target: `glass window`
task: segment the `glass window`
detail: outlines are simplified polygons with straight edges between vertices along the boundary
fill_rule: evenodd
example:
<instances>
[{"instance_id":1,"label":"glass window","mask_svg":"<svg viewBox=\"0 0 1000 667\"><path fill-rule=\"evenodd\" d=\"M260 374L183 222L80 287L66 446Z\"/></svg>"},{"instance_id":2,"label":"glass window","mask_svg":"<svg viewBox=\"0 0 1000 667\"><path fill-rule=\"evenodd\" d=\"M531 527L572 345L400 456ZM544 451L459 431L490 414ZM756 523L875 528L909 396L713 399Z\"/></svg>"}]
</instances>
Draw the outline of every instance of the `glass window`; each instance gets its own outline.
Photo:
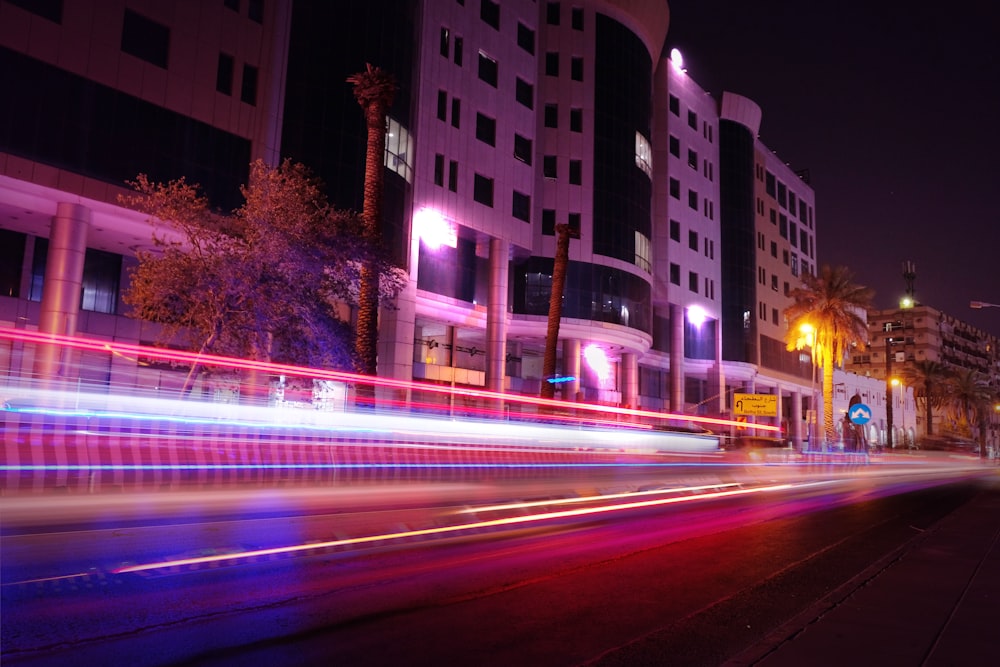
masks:
<instances>
[{"instance_id":1,"label":"glass window","mask_svg":"<svg viewBox=\"0 0 1000 667\"><path fill-rule=\"evenodd\" d=\"M445 159L442 154L436 154L434 164L434 182L436 186L444 186L444 167Z\"/></svg>"},{"instance_id":2,"label":"glass window","mask_svg":"<svg viewBox=\"0 0 1000 667\"><path fill-rule=\"evenodd\" d=\"M698 194L694 189L689 189L688 194L688 201L689 207L694 210L698 210Z\"/></svg>"},{"instance_id":3,"label":"glass window","mask_svg":"<svg viewBox=\"0 0 1000 667\"><path fill-rule=\"evenodd\" d=\"M679 99L675 96L671 94L669 97L669 108L670 112L676 116L679 116Z\"/></svg>"},{"instance_id":4,"label":"glass window","mask_svg":"<svg viewBox=\"0 0 1000 667\"><path fill-rule=\"evenodd\" d=\"M530 54L534 55L535 51L535 31L519 22L518 24L517 37L518 46Z\"/></svg>"},{"instance_id":5,"label":"glass window","mask_svg":"<svg viewBox=\"0 0 1000 667\"><path fill-rule=\"evenodd\" d=\"M697 115L693 110L689 110L687 114L689 128L690 127L694 129L697 129Z\"/></svg>"},{"instance_id":6,"label":"glass window","mask_svg":"<svg viewBox=\"0 0 1000 667\"><path fill-rule=\"evenodd\" d=\"M547 52L545 58L545 74L548 76L558 76L559 72L559 52Z\"/></svg>"},{"instance_id":7,"label":"glass window","mask_svg":"<svg viewBox=\"0 0 1000 667\"><path fill-rule=\"evenodd\" d=\"M544 111L544 127L557 128L558 126L558 105L554 104L546 104Z\"/></svg>"},{"instance_id":8,"label":"glass window","mask_svg":"<svg viewBox=\"0 0 1000 667\"><path fill-rule=\"evenodd\" d=\"M582 184L582 160L570 160L569 165L569 180L570 184L578 185Z\"/></svg>"},{"instance_id":9,"label":"glass window","mask_svg":"<svg viewBox=\"0 0 1000 667\"><path fill-rule=\"evenodd\" d=\"M385 164L386 168L402 176L408 183L412 182L412 168L409 158L413 156L413 140L408 130L392 117L387 117L387 124L386 149Z\"/></svg>"},{"instance_id":10,"label":"glass window","mask_svg":"<svg viewBox=\"0 0 1000 667\"><path fill-rule=\"evenodd\" d=\"M550 25L554 25L558 26L560 23L560 16L561 10L559 2L548 2L546 8L546 22Z\"/></svg>"},{"instance_id":11,"label":"glass window","mask_svg":"<svg viewBox=\"0 0 1000 667\"><path fill-rule=\"evenodd\" d=\"M533 109L533 85L527 82L518 77L516 80L515 96L517 102L529 109Z\"/></svg>"},{"instance_id":12,"label":"glass window","mask_svg":"<svg viewBox=\"0 0 1000 667\"><path fill-rule=\"evenodd\" d=\"M669 266L669 275L670 283L679 286L681 281L680 277L681 273L680 266L672 262Z\"/></svg>"},{"instance_id":13,"label":"glass window","mask_svg":"<svg viewBox=\"0 0 1000 667\"><path fill-rule=\"evenodd\" d=\"M772 241L770 243L770 253L772 257L777 258L778 254L778 247L776 242Z\"/></svg>"},{"instance_id":14,"label":"glass window","mask_svg":"<svg viewBox=\"0 0 1000 667\"><path fill-rule=\"evenodd\" d=\"M461 108L461 100L453 97L451 107L451 123L453 127L460 128Z\"/></svg>"},{"instance_id":15,"label":"glass window","mask_svg":"<svg viewBox=\"0 0 1000 667\"><path fill-rule=\"evenodd\" d=\"M573 132L582 132L583 128L582 109L576 108L570 110L570 130Z\"/></svg>"},{"instance_id":16,"label":"glass window","mask_svg":"<svg viewBox=\"0 0 1000 667\"><path fill-rule=\"evenodd\" d=\"M576 81L583 81L584 62L582 57L571 57L571 78Z\"/></svg>"},{"instance_id":17,"label":"glass window","mask_svg":"<svg viewBox=\"0 0 1000 667\"><path fill-rule=\"evenodd\" d=\"M698 293L699 289L699 276L697 272L689 271L689 283L688 287L691 292Z\"/></svg>"},{"instance_id":18,"label":"glass window","mask_svg":"<svg viewBox=\"0 0 1000 667\"><path fill-rule=\"evenodd\" d=\"M500 24L500 5L492 0L481 0L480 11L480 16L483 21L495 29L499 30Z\"/></svg>"},{"instance_id":19,"label":"glass window","mask_svg":"<svg viewBox=\"0 0 1000 667\"><path fill-rule=\"evenodd\" d=\"M635 265L647 272L651 272L651 246L649 238L637 231L635 233Z\"/></svg>"},{"instance_id":20,"label":"glass window","mask_svg":"<svg viewBox=\"0 0 1000 667\"><path fill-rule=\"evenodd\" d=\"M669 192L670 196L676 199L680 200L680 184L678 180L674 178L669 178Z\"/></svg>"},{"instance_id":21,"label":"glass window","mask_svg":"<svg viewBox=\"0 0 1000 667\"><path fill-rule=\"evenodd\" d=\"M243 69L241 92L241 100L246 103L252 105L256 104L258 72L257 68L248 64L244 64Z\"/></svg>"},{"instance_id":22,"label":"glass window","mask_svg":"<svg viewBox=\"0 0 1000 667\"><path fill-rule=\"evenodd\" d=\"M581 228L581 213L569 213L567 220L568 227L572 230L579 232Z\"/></svg>"},{"instance_id":23,"label":"glass window","mask_svg":"<svg viewBox=\"0 0 1000 667\"><path fill-rule=\"evenodd\" d=\"M680 223L676 220L669 220L669 234L671 240L679 243L681 239Z\"/></svg>"},{"instance_id":24,"label":"glass window","mask_svg":"<svg viewBox=\"0 0 1000 667\"><path fill-rule=\"evenodd\" d=\"M652 178L652 153L649 141L638 130L636 133L636 164L648 177Z\"/></svg>"},{"instance_id":25,"label":"glass window","mask_svg":"<svg viewBox=\"0 0 1000 667\"><path fill-rule=\"evenodd\" d=\"M551 209L543 209L542 214L542 235L555 235L555 210Z\"/></svg>"},{"instance_id":26,"label":"glass window","mask_svg":"<svg viewBox=\"0 0 1000 667\"><path fill-rule=\"evenodd\" d=\"M437 100L437 119L444 121L447 119L447 93L443 90L439 90Z\"/></svg>"},{"instance_id":27,"label":"glass window","mask_svg":"<svg viewBox=\"0 0 1000 667\"><path fill-rule=\"evenodd\" d=\"M530 208L531 210L530 196L515 190L513 191L512 210L512 216L520 220L530 223Z\"/></svg>"},{"instance_id":28,"label":"glass window","mask_svg":"<svg viewBox=\"0 0 1000 667\"><path fill-rule=\"evenodd\" d=\"M693 250L697 251L699 246L699 237L697 231L689 231L689 248Z\"/></svg>"},{"instance_id":29,"label":"glass window","mask_svg":"<svg viewBox=\"0 0 1000 667\"><path fill-rule=\"evenodd\" d=\"M453 192L458 192L458 162L453 160L449 162L449 178L448 189Z\"/></svg>"},{"instance_id":30,"label":"glass window","mask_svg":"<svg viewBox=\"0 0 1000 667\"><path fill-rule=\"evenodd\" d=\"M774 174L766 170L765 175L765 192L773 198L777 197L776 183L776 179Z\"/></svg>"},{"instance_id":31,"label":"glass window","mask_svg":"<svg viewBox=\"0 0 1000 667\"><path fill-rule=\"evenodd\" d=\"M788 223L787 218L784 214L780 214L779 219L779 233L781 237L787 239L788 237Z\"/></svg>"},{"instance_id":32,"label":"glass window","mask_svg":"<svg viewBox=\"0 0 1000 667\"><path fill-rule=\"evenodd\" d=\"M440 30L440 55L447 58L450 54L450 32L448 28L442 27Z\"/></svg>"},{"instance_id":33,"label":"glass window","mask_svg":"<svg viewBox=\"0 0 1000 667\"><path fill-rule=\"evenodd\" d=\"M584 13L582 8L574 7L571 11L571 25L572 29L582 31L584 28Z\"/></svg>"},{"instance_id":34,"label":"glass window","mask_svg":"<svg viewBox=\"0 0 1000 667\"><path fill-rule=\"evenodd\" d=\"M497 87L498 77L498 62L481 51L479 53L479 60L478 75L481 80L494 87Z\"/></svg>"},{"instance_id":35,"label":"glass window","mask_svg":"<svg viewBox=\"0 0 1000 667\"><path fill-rule=\"evenodd\" d=\"M168 62L169 40L170 31L167 27L126 8L124 15L121 43L121 50L152 64L166 69Z\"/></svg>"},{"instance_id":36,"label":"glass window","mask_svg":"<svg viewBox=\"0 0 1000 667\"><path fill-rule=\"evenodd\" d=\"M476 134L477 139L492 146L495 146L496 130L496 120L477 112Z\"/></svg>"},{"instance_id":37,"label":"glass window","mask_svg":"<svg viewBox=\"0 0 1000 667\"><path fill-rule=\"evenodd\" d=\"M480 174L476 173L474 177L474 201L493 208L494 192L494 183L493 179L484 176Z\"/></svg>"},{"instance_id":38,"label":"glass window","mask_svg":"<svg viewBox=\"0 0 1000 667\"><path fill-rule=\"evenodd\" d=\"M545 155L543 158L543 176L546 178L557 178L557 158L553 155Z\"/></svg>"},{"instance_id":39,"label":"glass window","mask_svg":"<svg viewBox=\"0 0 1000 667\"><path fill-rule=\"evenodd\" d=\"M57 24L61 24L63 8L63 0L5 0L10 4L48 20Z\"/></svg>"},{"instance_id":40,"label":"glass window","mask_svg":"<svg viewBox=\"0 0 1000 667\"><path fill-rule=\"evenodd\" d=\"M697 152L693 150L689 149L688 152L688 166L693 169L697 170L698 163L698 159Z\"/></svg>"},{"instance_id":41,"label":"glass window","mask_svg":"<svg viewBox=\"0 0 1000 667\"><path fill-rule=\"evenodd\" d=\"M532 140L515 133L514 144L514 154L515 158L529 165L532 165Z\"/></svg>"},{"instance_id":42,"label":"glass window","mask_svg":"<svg viewBox=\"0 0 1000 667\"><path fill-rule=\"evenodd\" d=\"M8 230L0 229L0 296L19 297L20 293L20 287L21 275L26 247L27 235L23 233Z\"/></svg>"},{"instance_id":43,"label":"glass window","mask_svg":"<svg viewBox=\"0 0 1000 667\"><path fill-rule=\"evenodd\" d=\"M668 141L670 154L678 158L680 155L679 139L671 134Z\"/></svg>"},{"instance_id":44,"label":"glass window","mask_svg":"<svg viewBox=\"0 0 1000 667\"><path fill-rule=\"evenodd\" d=\"M232 95L232 84L234 69L234 61L233 56L220 52L217 67L217 78L216 87L217 91L227 95Z\"/></svg>"},{"instance_id":45,"label":"glass window","mask_svg":"<svg viewBox=\"0 0 1000 667\"><path fill-rule=\"evenodd\" d=\"M258 23L262 23L263 17L263 0L248 0L248 18L253 21Z\"/></svg>"}]
</instances>

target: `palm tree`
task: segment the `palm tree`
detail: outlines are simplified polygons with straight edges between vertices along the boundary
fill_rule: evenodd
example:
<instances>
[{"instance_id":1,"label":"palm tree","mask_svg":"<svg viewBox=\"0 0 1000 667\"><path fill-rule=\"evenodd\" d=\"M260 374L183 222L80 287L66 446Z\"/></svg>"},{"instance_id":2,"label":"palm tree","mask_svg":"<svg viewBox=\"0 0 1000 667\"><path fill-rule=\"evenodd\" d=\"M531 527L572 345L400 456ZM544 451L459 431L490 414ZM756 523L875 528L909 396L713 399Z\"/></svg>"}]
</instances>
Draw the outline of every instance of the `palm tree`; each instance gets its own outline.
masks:
<instances>
[{"instance_id":1,"label":"palm tree","mask_svg":"<svg viewBox=\"0 0 1000 667\"><path fill-rule=\"evenodd\" d=\"M992 391L987 381L980 373L970 369L963 369L954 373L949 380L948 385L950 402L958 413L959 430L962 435L974 435L972 427L978 428L980 456L985 457L985 420L988 407L992 402Z\"/></svg>"},{"instance_id":2,"label":"palm tree","mask_svg":"<svg viewBox=\"0 0 1000 667\"><path fill-rule=\"evenodd\" d=\"M383 173L387 112L393 101L397 87L395 77L379 68L366 63L366 70L348 77L347 82L353 84L353 93L364 112L367 129L367 143L362 217L365 235L372 241L379 244L382 209ZM362 373L374 376L377 372L377 336L379 296L379 274L370 267L363 267L361 274L355 344L355 348Z\"/></svg>"},{"instance_id":3,"label":"palm tree","mask_svg":"<svg viewBox=\"0 0 1000 667\"><path fill-rule=\"evenodd\" d=\"M792 304L783 311L789 325L785 342L792 351L801 340L803 325L811 326L812 358L814 364L822 369L822 391L824 410L824 435L827 442L836 438L832 403L834 366L841 366L848 349L853 346L863 347L867 340L867 323L863 312L871 305L873 290L853 283L853 274L845 267L824 265L818 275L807 273L802 274L803 285L791 291Z\"/></svg>"},{"instance_id":4,"label":"palm tree","mask_svg":"<svg viewBox=\"0 0 1000 667\"><path fill-rule=\"evenodd\" d=\"M940 407L946 403L946 383L950 375L949 369L943 364L934 360L921 360L909 365L904 373L907 384L914 387L915 394L918 402L922 402L925 410L925 417L926 423L925 436L933 436L933 414L934 408Z\"/></svg>"},{"instance_id":5,"label":"palm tree","mask_svg":"<svg viewBox=\"0 0 1000 667\"><path fill-rule=\"evenodd\" d=\"M541 398L550 399L554 398L555 385L551 381L555 374L556 367L557 347L561 317L562 302L568 263L568 252L570 238L580 238L579 230L573 228L566 224L559 224L554 227L557 234L557 247L554 261L546 337L546 342L543 360L543 377L540 394Z\"/></svg>"}]
</instances>

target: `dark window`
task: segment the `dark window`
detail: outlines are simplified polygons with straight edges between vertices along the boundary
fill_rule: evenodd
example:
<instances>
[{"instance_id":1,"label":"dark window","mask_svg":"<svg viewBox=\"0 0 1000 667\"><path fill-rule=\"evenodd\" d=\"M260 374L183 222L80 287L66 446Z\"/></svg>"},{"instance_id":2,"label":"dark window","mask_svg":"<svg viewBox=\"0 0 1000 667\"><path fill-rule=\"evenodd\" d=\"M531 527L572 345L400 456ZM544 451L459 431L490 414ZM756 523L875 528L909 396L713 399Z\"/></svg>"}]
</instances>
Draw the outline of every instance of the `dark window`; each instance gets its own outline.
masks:
<instances>
[{"instance_id":1,"label":"dark window","mask_svg":"<svg viewBox=\"0 0 1000 667\"><path fill-rule=\"evenodd\" d=\"M690 167L697 170L697 166L698 160L697 152L689 149L688 152L688 158L687 162Z\"/></svg>"},{"instance_id":2,"label":"dark window","mask_svg":"<svg viewBox=\"0 0 1000 667\"><path fill-rule=\"evenodd\" d=\"M518 24L517 37L517 43L522 49L533 55L535 52L535 32L530 28L519 22Z\"/></svg>"},{"instance_id":3,"label":"dark window","mask_svg":"<svg viewBox=\"0 0 1000 667\"><path fill-rule=\"evenodd\" d=\"M558 76L559 72L559 52L547 52L545 56L545 74L548 76Z\"/></svg>"},{"instance_id":4,"label":"dark window","mask_svg":"<svg viewBox=\"0 0 1000 667\"><path fill-rule=\"evenodd\" d=\"M792 247L797 247L798 243L798 232L797 225L793 221L789 220L789 240Z\"/></svg>"},{"instance_id":5,"label":"dark window","mask_svg":"<svg viewBox=\"0 0 1000 667\"><path fill-rule=\"evenodd\" d=\"M581 213L568 213L567 224L570 229L574 231L579 232L581 228Z\"/></svg>"},{"instance_id":6,"label":"dark window","mask_svg":"<svg viewBox=\"0 0 1000 667\"><path fill-rule=\"evenodd\" d=\"M678 221L674 220L670 220L669 224L670 228L669 231L671 241L672 240L679 243L681 238L680 225Z\"/></svg>"},{"instance_id":7,"label":"dark window","mask_svg":"<svg viewBox=\"0 0 1000 667\"><path fill-rule=\"evenodd\" d=\"M435 154L434 171L434 181L435 185L442 186L444 185L444 164L445 160L443 155L439 154Z\"/></svg>"},{"instance_id":8,"label":"dark window","mask_svg":"<svg viewBox=\"0 0 1000 667\"><path fill-rule=\"evenodd\" d=\"M555 235L555 211L552 209L543 209L542 214L542 235Z\"/></svg>"},{"instance_id":9,"label":"dark window","mask_svg":"<svg viewBox=\"0 0 1000 667\"><path fill-rule=\"evenodd\" d=\"M675 96L671 94L669 97L669 109L675 116L679 116L679 99Z\"/></svg>"},{"instance_id":10,"label":"dark window","mask_svg":"<svg viewBox=\"0 0 1000 667\"><path fill-rule=\"evenodd\" d=\"M782 238L788 238L788 222L787 218L785 214L780 214L779 219L779 233Z\"/></svg>"},{"instance_id":11,"label":"dark window","mask_svg":"<svg viewBox=\"0 0 1000 667\"><path fill-rule=\"evenodd\" d=\"M164 26L130 10L126 9L124 13L124 19L121 43L122 51L165 69L167 69L169 45L169 29Z\"/></svg>"},{"instance_id":12,"label":"dark window","mask_svg":"<svg viewBox=\"0 0 1000 667\"><path fill-rule=\"evenodd\" d=\"M258 69L255 67L244 63L241 91L241 101L252 105L256 104L257 87Z\"/></svg>"},{"instance_id":13,"label":"dark window","mask_svg":"<svg viewBox=\"0 0 1000 667\"><path fill-rule=\"evenodd\" d=\"M494 183L493 179L488 178L477 173L474 177L474 201L493 208L494 194Z\"/></svg>"},{"instance_id":14,"label":"dark window","mask_svg":"<svg viewBox=\"0 0 1000 667\"><path fill-rule=\"evenodd\" d=\"M583 132L583 114L582 109L570 109L570 130L573 132Z\"/></svg>"},{"instance_id":15,"label":"dark window","mask_svg":"<svg viewBox=\"0 0 1000 667\"><path fill-rule=\"evenodd\" d=\"M62 0L5 0L10 4L53 22L57 24L61 24L63 5Z\"/></svg>"},{"instance_id":16,"label":"dark window","mask_svg":"<svg viewBox=\"0 0 1000 667\"><path fill-rule=\"evenodd\" d=\"M546 22L550 25L554 25L558 26L560 23L560 18L561 8L559 2L548 2L546 9Z\"/></svg>"},{"instance_id":17,"label":"dark window","mask_svg":"<svg viewBox=\"0 0 1000 667\"><path fill-rule=\"evenodd\" d=\"M699 285L699 277L697 272L689 272L689 290L695 293L698 293Z\"/></svg>"},{"instance_id":18,"label":"dark window","mask_svg":"<svg viewBox=\"0 0 1000 667\"><path fill-rule=\"evenodd\" d=\"M451 107L451 123L453 127L460 128L461 110L461 100L453 97Z\"/></svg>"},{"instance_id":19,"label":"dark window","mask_svg":"<svg viewBox=\"0 0 1000 667\"><path fill-rule=\"evenodd\" d=\"M448 28L442 27L440 30L440 54L447 58L450 54L450 32Z\"/></svg>"},{"instance_id":20,"label":"dark window","mask_svg":"<svg viewBox=\"0 0 1000 667\"><path fill-rule=\"evenodd\" d=\"M217 91L228 95L232 95L232 83L234 68L234 60L232 56L224 53L219 54L217 69L217 84L216 82Z\"/></svg>"},{"instance_id":21,"label":"dark window","mask_svg":"<svg viewBox=\"0 0 1000 667\"><path fill-rule=\"evenodd\" d=\"M582 8L574 7L571 11L571 27L575 30L584 30L584 13Z\"/></svg>"},{"instance_id":22,"label":"dark window","mask_svg":"<svg viewBox=\"0 0 1000 667\"><path fill-rule=\"evenodd\" d=\"M229 9L239 12L240 8L240 4L239 0L224 0L224 6Z\"/></svg>"},{"instance_id":23,"label":"dark window","mask_svg":"<svg viewBox=\"0 0 1000 667\"><path fill-rule=\"evenodd\" d=\"M514 141L514 157L529 165L532 165L532 141L518 134L515 134Z\"/></svg>"},{"instance_id":24,"label":"dark window","mask_svg":"<svg viewBox=\"0 0 1000 667\"><path fill-rule=\"evenodd\" d=\"M576 81L583 81L584 62L582 57L573 57L571 60L571 78Z\"/></svg>"},{"instance_id":25,"label":"dark window","mask_svg":"<svg viewBox=\"0 0 1000 667\"><path fill-rule=\"evenodd\" d=\"M461 67L463 63L464 39L457 35L454 39L454 62L457 66Z\"/></svg>"},{"instance_id":26,"label":"dark window","mask_svg":"<svg viewBox=\"0 0 1000 667\"><path fill-rule=\"evenodd\" d=\"M669 277L670 283L679 286L681 282L681 278L680 277L681 273L680 266L672 262L669 267Z\"/></svg>"},{"instance_id":27,"label":"dark window","mask_svg":"<svg viewBox=\"0 0 1000 667\"><path fill-rule=\"evenodd\" d=\"M698 195L696 191L689 189L688 195L688 199L689 207L695 210L699 209L698 208Z\"/></svg>"},{"instance_id":28,"label":"dark window","mask_svg":"<svg viewBox=\"0 0 1000 667\"><path fill-rule=\"evenodd\" d=\"M547 155L543 157L543 176L546 178L557 178L557 157L553 155Z\"/></svg>"},{"instance_id":29,"label":"dark window","mask_svg":"<svg viewBox=\"0 0 1000 667\"><path fill-rule=\"evenodd\" d=\"M530 196L515 190L513 191L512 206L512 216L520 220L530 223L530 211L531 205Z\"/></svg>"},{"instance_id":30,"label":"dark window","mask_svg":"<svg viewBox=\"0 0 1000 667\"><path fill-rule=\"evenodd\" d=\"M770 243L770 253L772 257L777 258L778 254L778 247L776 242L772 241Z\"/></svg>"},{"instance_id":31,"label":"dark window","mask_svg":"<svg viewBox=\"0 0 1000 667\"><path fill-rule=\"evenodd\" d=\"M449 162L449 172L448 189L453 192L458 192L458 163L453 160Z\"/></svg>"},{"instance_id":32,"label":"dark window","mask_svg":"<svg viewBox=\"0 0 1000 667\"><path fill-rule=\"evenodd\" d=\"M698 250L698 233L695 231L689 231L689 248L696 251Z\"/></svg>"},{"instance_id":33,"label":"dark window","mask_svg":"<svg viewBox=\"0 0 1000 667\"><path fill-rule=\"evenodd\" d=\"M248 17L249 19L258 23L262 23L263 17L263 0L248 0Z\"/></svg>"},{"instance_id":34,"label":"dark window","mask_svg":"<svg viewBox=\"0 0 1000 667\"><path fill-rule=\"evenodd\" d=\"M678 180L670 177L669 182L669 192L670 196L676 199L680 200L680 184Z\"/></svg>"},{"instance_id":35,"label":"dark window","mask_svg":"<svg viewBox=\"0 0 1000 667\"><path fill-rule=\"evenodd\" d=\"M492 146L495 146L496 130L496 120L480 113L477 113L476 126L476 138Z\"/></svg>"},{"instance_id":36,"label":"dark window","mask_svg":"<svg viewBox=\"0 0 1000 667\"><path fill-rule=\"evenodd\" d=\"M533 85L517 77L515 92L516 101L529 109L533 109Z\"/></svg>"},{"instance_id":37,"label":"dark window","mask_svg":"<svg viewBox=\"0 0 1000 667\"><path fill-rule=\"evenodd\" d=\"M569 165L569 180L570 184L578 185L582 184L582 160L570 160Z\"/></svg>"},{"instance_id":38,"label":"dark window","mask_svg":"<svg viewBox=\"0 0 1000 667\"><path fill-rule=\"evenodd\" d=\"M486 23L495 29L499 30L500 24L500 7L498 3L491 0L481 0L480 11L481 19Z\"/></svg>"},{"instance_id":39,"label":"dark window","mask_svg":"<svg viewBox=\"0 0 1000 667\"><path fill-rule=\"evenodd\" d=\"M480 51L479 59L478 75L480 79L492 86L497 88L498 74L498 66L497 61L481 52Z\"/></svg>"},{"instance_id":40,"label":"dark window","mask_svg":"<svg viewBox=\"0 0 1000 667\"><path fill-rule=\"evenodd\" d=\"M558 105L552 104L546 104L544 111L544 127L557 128L558 126Z\"/></svg>"},{"instance_id":41,"label":"dark window","mask_svg":"<svg viewBox=\"0 0 1000 667\"><path fill-rule=\"evenodd\" d=\"M26 234L8 230L0 229L0 296L19 297L21 276L27 238Z\"/></svg>"},{"instance_id":42,"label":"dark window","mask_svg":"<svg viewBox=\"0 0 1000 667\"><path fill-rule=\"evenodd\" d=\"M680 153L679 141L677 137L670 134L668 144L669 142L669 150L670 154L678 158Z\"/></svg>"},{"instance_id":43,"label":"dark window","mask_svg":"<svg viewBox=\"0 0 1000 667\"><path fill-rule=\"evenodd\" d=\"M439 90L437 100L437 118L443 121L447 121L447 93L443 90Z\"/></svg>"},{"instance_id":44,"label":"dark window","mask_svg":"<svg viewBox=\"0 0 1000 667\"><path fill-rule=\"evenodd\" d=\"M782 208L787 208L787 189L784 183L779 181L778 184L777 196L777 200L779 204Z\"/></svg>"},{"instance_id":45,"label":"dark window","mask_svg":"<svg viewBox=\"0 0 1000 667\"><path fill-rule=\"evenodd\" d=\"M776 179L774 174L768 171L765 174L765 192L773 198L777 197L776 188Z\"/></svg>"},{"instance_id":46,"label":"dark window","mask_svg":"<svg viewBox=\"0 0 1000 667\"><path fill-rule=\"evenodd\" d=\"M689 110L687 114L689 128L690 127L694 129L697 129L697 114L693 111Z\"/></svg>"}]
</instances>

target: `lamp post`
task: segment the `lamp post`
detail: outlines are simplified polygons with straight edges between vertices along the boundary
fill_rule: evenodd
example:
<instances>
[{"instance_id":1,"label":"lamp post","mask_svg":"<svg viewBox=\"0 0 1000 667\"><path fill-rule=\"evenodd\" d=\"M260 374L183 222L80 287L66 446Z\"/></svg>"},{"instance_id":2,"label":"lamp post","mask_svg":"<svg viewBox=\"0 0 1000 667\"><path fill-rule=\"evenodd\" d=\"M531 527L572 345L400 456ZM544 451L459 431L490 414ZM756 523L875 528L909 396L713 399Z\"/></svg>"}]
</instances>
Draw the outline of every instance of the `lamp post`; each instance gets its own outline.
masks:
<instances>
[{"instance_id":1,"label":"lamp post","mask_svg":"<svg viewBox=\"0 0 1000 667\"><path fill-rule=\"evenodd\" d=\"M1000 304L996 304L979 301L971 301L969 305L971 309L996 308L1000 308Z\"/></svg>"},{"instance_id":2,"label":"lamp post","mask_svg":"<svg viewBox=\"0 0 1000 667\"><path fill-rule=\"evenodd\" d=\"M891 389L892 385L892 356L891 347L894 339L890 336L885 338L885 349L886 367L885 371L886 391L886 424L887 428L886 439L886 449L893 449L893 416L892 393Z\"/></svg>"}]
</instances>

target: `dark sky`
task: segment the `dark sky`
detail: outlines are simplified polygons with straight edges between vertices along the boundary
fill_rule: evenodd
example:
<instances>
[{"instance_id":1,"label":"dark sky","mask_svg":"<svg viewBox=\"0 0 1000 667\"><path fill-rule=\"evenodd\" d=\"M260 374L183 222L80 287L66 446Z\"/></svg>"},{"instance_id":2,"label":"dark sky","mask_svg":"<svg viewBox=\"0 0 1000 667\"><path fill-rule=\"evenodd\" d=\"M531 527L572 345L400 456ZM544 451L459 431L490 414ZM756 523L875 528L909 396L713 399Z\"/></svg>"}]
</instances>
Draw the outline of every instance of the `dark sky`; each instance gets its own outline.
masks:
<instances>
[{"instance_id":1,"label":"dark sky","mask_svg":"<svg viewBox=\"0 0 1000 667\"><path fill-rule=\"evenodd\" d=\"M818 264L845 265L854 272L856 282L875 289L875 307L893 307L906 290L901 268L905 259L915 263L917 300L1000 336L1000 308L971 310L970 300L1000 304L1000 5L992 0L959 0L931 4L880 0L831 2L780 0L669 0L671 15L665 50L676 47L683 53L688 73L719 101L726 90L754 100L762 109L760 139L794 170L808 169L816 196Z\"/></svg>"}]
</instances>

